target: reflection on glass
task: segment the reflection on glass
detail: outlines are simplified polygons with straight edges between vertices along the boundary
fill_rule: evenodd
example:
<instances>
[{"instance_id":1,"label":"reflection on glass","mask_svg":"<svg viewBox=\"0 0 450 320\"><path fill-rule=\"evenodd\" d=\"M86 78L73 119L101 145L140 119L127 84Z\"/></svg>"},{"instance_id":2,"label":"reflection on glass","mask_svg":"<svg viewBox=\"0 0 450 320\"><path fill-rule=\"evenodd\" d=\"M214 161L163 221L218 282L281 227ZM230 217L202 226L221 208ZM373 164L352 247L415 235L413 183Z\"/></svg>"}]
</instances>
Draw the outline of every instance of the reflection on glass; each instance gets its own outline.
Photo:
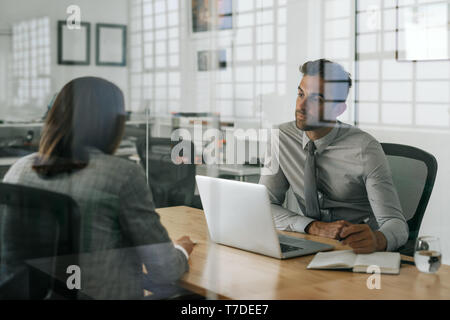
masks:
<instances>
[{"instance_id":1,"label":"reflection on glass","mask_svg":"<svg viewBox=\"0 0 450 320\"><path fill-rule=\"evenodd\" d=\"M450 57L448 44L450 27L448 13L448 3L445 1L440 3L426 4L426 3L410 7L400 7L398 12L399 16L399 29L403 31L399 33L398 53L401 60L436 60L447 59Z\"/></svg>"},{"instance_id":2,"label":"reflection on glass","mask_svg":"<svg viewBox=\"0 0 450 320\"><path fill-rule=\"evenodd\" d=\"M206 0L192 0L192 20L193 32L202 32L211 30L216 28L220 30L231 29L232 27L232 0L220 0L216 1Z\"/></svg>"},{"instance_id":3,"label":"reflection on glass","mask_svg":"<svg viewBox=\"0 0 450 320\"><path fill-rule=\"evenodd\" d=\"M51 97L50 50L50 25L48 16L46 17L19 22L13 25L12 32L12 64L11 81L13 85L11 95L6 103L8 110L2 113L2 120L13 121L24 121L36 120L44 114L47 104Z\"/></svg>"}]
</instances>

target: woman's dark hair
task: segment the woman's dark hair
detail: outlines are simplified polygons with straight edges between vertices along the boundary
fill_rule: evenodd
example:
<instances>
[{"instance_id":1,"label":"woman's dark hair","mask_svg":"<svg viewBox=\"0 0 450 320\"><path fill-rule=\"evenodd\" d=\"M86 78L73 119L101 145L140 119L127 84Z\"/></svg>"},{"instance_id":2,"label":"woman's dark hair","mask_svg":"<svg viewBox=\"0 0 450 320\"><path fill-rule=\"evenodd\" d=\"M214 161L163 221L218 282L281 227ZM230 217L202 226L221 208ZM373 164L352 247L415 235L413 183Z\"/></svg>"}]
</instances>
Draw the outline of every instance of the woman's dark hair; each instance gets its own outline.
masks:
<instances>
[{"instance_id":1,"label":"woman's dark hair","mask_svg":"<svg viewBox=\"0 0 450 320\"><path fill-rule=\"evenodd\" d=\"M58 95L46 119L40 142L39 153L34 162L33 168L40 176L51 177L63 173L71 173L87 166L89 162L87 147L92 147L108 154L114 153L122 138L125 122L124 98L120 89L112 83L101 78L89 77L75 79L66 84Z\"/></svg>"}]
</instances>

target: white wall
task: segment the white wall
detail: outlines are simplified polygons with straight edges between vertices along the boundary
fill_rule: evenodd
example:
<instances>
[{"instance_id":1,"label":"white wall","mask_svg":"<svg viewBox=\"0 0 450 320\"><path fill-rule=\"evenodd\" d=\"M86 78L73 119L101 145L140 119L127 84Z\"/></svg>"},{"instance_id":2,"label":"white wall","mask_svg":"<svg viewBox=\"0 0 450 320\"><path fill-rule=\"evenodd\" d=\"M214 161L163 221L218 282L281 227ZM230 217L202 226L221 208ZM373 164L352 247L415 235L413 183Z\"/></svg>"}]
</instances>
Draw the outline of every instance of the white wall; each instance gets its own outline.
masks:
<instances>
[{"instance_id":1,"label":"white wall","mask_svg":"<svg viewBox=\"0 0 450 320\"><path fill-rule=\"evenodd\" d=\"M35 0L31 1L27 0L2 0L0 3L0 30L12 30L12 24L18 22L46 16L50 17L51 47L51 62L52 92L56 92L61 89L64 84L74 78L84 76L93 76L102 77L113 82L121 88L126 97L128 94L128 73L126 67L95 66L95 23L103 23L128 24L128 0ZM82 21L91 23L91 41L90 45L91 53L89 66L69 66L57 64L57 20L65 20L68 16L65 9L70 5L78 5L81 9L81 17ZM0 50L0 66L8 58L4 56L4 50Z\"/></svg>"}]
</instances>

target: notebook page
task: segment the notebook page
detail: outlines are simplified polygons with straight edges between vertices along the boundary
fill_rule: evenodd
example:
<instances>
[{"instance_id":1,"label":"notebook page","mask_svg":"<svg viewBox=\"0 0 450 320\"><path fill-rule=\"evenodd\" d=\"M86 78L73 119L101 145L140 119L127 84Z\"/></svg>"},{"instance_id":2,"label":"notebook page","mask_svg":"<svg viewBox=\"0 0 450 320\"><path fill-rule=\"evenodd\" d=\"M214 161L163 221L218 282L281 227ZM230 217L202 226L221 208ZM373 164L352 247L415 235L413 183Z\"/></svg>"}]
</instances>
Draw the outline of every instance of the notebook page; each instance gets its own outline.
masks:
<instances>
[{"instance_id":1,"label":"notebook page","mask_svg":"<svg viewBox=\"0 0 450 320\"><path fill-rule=\"evenodd\" d=\"M325 269L329 268L336 269L352 268L354 264L356 258L356 254L354 254L352 250L337 250L339 251L323 252L317 253L306 269Z\"/></svg>"},{"instance_id":2,"label":"notebook page","mask_svg":"<svg viewBox=\"0 0 450 320\"><path fill-rule=\"evenodd\" d=\"M356 259L354 264L356 272L366 272L367 267L372 265L376 265L380 267L381 272L390 273L398 273L400 266L400 254L397 252L376 252L369 254L361 254L357 255Z\"/></svg>"}]
</instances>

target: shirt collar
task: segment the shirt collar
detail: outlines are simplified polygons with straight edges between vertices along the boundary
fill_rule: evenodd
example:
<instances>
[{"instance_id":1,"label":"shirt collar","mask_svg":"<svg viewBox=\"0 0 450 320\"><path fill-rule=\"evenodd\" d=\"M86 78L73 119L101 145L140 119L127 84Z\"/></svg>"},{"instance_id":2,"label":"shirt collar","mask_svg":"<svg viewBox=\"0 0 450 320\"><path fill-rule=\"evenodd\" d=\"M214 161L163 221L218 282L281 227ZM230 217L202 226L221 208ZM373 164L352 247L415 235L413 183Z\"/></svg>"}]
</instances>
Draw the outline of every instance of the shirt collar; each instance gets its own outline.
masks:
<instances>
[{"instance_id":1,"label":"shirt collar","mask_svg":"<svg viewBox=\"0 0 450 320\"><path fill-rule=\"evenodd\" d=\"M319 139L314 141L314 144L316 148L317 153L321 153L324 150L333 142L336 137L338 133L339 129L341 123L338 120L335 125L331 131L326 135L323 137ZM306 133L306 131L303 131L303 140L302 138L303 145L302 145L304 150L305 149L307 145L307 144L310 140Z\"/></svg>"}]
</instances>

